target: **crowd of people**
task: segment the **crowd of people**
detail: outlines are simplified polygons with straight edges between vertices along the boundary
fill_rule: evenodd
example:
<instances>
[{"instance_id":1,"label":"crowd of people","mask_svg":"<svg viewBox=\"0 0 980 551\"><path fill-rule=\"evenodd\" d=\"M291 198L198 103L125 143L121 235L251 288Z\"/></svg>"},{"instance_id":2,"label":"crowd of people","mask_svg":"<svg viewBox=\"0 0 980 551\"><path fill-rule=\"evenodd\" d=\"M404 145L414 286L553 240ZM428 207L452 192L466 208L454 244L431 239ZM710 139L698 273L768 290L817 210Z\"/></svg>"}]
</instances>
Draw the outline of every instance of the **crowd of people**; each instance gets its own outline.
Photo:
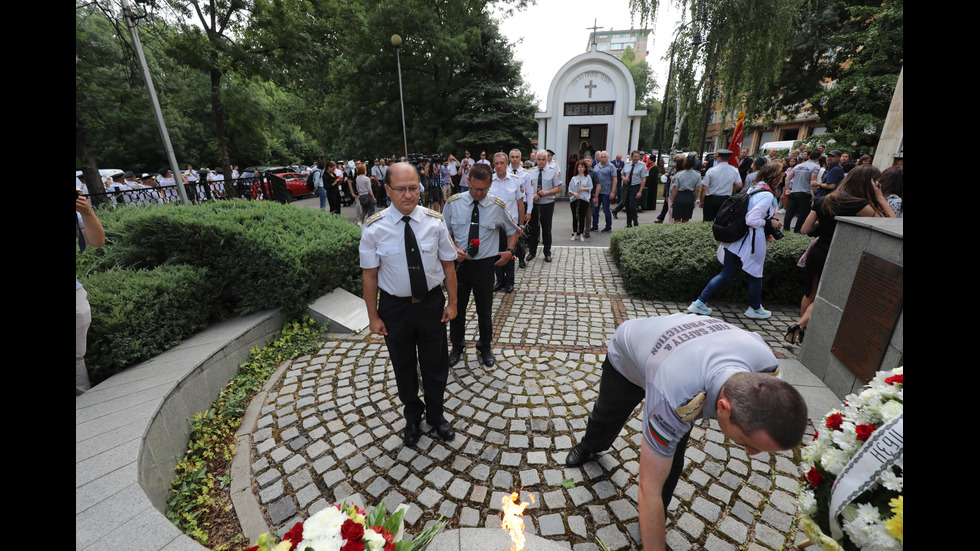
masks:
<instances>
[{"instance_id":1,"label":"crowd of people","mask_svg":"<svg viewBox=\"0 0 980 551\"><path fill-rule=\"evenodd\" d=\"M513 265L519 253L518 241L536 211L545 262L551 262L550 224L554 201L563 187L557 168L548 166L547 151L534 152L532 170L523 169L520 150L494 153L491 164L467 163L467 189L443 199L432 192L430 202L440 203L441 211L423 206L423 175L415 166L405 162L392 164L383 183L392 206L365 219L359 249L365 302L371 332L383 336L389 352L405 424L402 437L405 446L414 447L422 437L424 420L440 440L455 440L455 429L445 414L445 392L450 368L461 362L467 353L465 317L470 296L474 298L478 322L475 346L481 364L489 368L496 364L492 349L492 293L496 290L513 291ZM684 451L696 419L716 417L723 433L750 454L789 449L800 444L808 416L802 396L789 384L773 376L779 365L763 338L711 317L683 314L625 321L610 339L598 394L584 437L565 457L566 467L579 467L611 446L636 407L644 400L644 439L640 446L640 509L642 538L646 548L663 548L665 512L682 472ZM604 191L591 180L596 171L584 160L576 164L569 191L578 238L587 220L582 202L592 202L593 191ZM624 184L629 198L642 196L638 152ZM782 172L762 171L763 182L774 181ZM527 244L531 258L536 255L537 235ZM429 182L430 188L442 189L443 177ZM598 168L609 156L600 152ZM613 194L617 180L607 190Z\"/></svg>"},{"instance_id":2,"label":"crowd of people","mask_svg":"<svg viewBox=\"0 0 980 551\"><path fill-rule=\"evenodd\" d=\"M478 156L420 155L401 160L323 161L289 168L308 177L308 189L318 195L324 213L340 214L343 205L355 206L362 235L359 246L365 303L371 332L385 337L406 422L402 436L405 446L415 446L421 438L424 420L441 440L454 440L456 430L443 413L449 369L463 361L468 350L465 318L470 297L474 300L477 320L474 348L482 365L493 367L492 293L515 291L515 265L523 268L541 252L544 262L552 262L554 205L567 199L572 213L571 240L584 241L592 231L612 232L612 221L625 209L627 227L637 226L644 190L656 196L659 183L665 183L663 209L655 223L686 223L700 207L705 221L722 221L736 200L744 202L743 233L717 247L722 270L710 280L685 313L626 321L610 339L598 393L583 439L564 458L567 467L578 467L610 447L641 400L646 428L640 454L640 512L643 543L663 541L665 511L682 471L684 451L695 420L715 416L723 433L750 454L789 449L799 444L806 426L806 405L795 388L773 376L779 364L761 337L710 317L709 298L741 269L748 277L749 307L744 316L762 320L772 315L761 304L763 267L767 243L781 236L782 228L816 237L804 256L807 277L798 320L785 334L790 344L802 341L838 216L902 217L902 167L880 171L863 158L852 163L844 152L815 148L733 160L731 150L717 150L712 163L702 163L696 154L677 154L668 168L637 150L611 161L608 151L597 151L568 165L565 175L549 149L533 150L526 163L519 149ZM105 186L118 194L177 185L169 169L153 174L117 173ZM76 394L89 388L84 366L84 335L90 319L83 289L76 280ZM189 168L181 176L182 184L198 198L224 195L223 173ZM101 227L85 199L77 198L76 235L81 247L102 245ZM233 170L232 180L257 176Z\"/></svg>"}]
</instances>

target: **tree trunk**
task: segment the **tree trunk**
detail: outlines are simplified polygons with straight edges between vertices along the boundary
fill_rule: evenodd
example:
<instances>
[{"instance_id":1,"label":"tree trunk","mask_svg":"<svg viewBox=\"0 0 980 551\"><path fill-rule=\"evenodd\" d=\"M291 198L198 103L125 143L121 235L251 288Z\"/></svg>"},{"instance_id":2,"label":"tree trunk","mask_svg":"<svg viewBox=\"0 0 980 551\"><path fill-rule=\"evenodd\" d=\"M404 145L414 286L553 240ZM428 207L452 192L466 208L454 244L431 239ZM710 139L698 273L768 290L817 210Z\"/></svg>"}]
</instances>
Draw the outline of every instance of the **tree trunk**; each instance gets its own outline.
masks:
<instances>
[{"instance_id":1,"label":"tree trunk","mask_svg":"<svg viewBox=\"0 0 980 551\"><path fill-rule=\"evenodd\" d=\"M87 134L87 130L85 122L76 114L76 158L82 162L82 168L83 176L90 194L96 194L92 197L92 201L95 206L110 203L109 199L105 194L105 188L100 175L96 158Z\"/></svg>"}]
</instances>

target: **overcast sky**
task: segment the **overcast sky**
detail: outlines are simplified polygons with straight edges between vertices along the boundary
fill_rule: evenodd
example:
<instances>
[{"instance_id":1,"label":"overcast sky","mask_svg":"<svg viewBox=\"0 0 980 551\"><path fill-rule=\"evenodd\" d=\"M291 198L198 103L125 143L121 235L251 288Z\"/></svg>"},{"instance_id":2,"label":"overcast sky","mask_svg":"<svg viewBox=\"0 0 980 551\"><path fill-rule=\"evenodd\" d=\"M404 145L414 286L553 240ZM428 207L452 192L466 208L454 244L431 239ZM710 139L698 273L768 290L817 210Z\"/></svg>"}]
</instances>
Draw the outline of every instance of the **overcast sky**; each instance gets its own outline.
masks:
<instances>
[{"instance_id":1,"label":"overcast sky","mask_svg":"<svg viewBox=\"0 0 980 551\"><path fill-rule=\"evenodd\" d=\"M628 0L537 0L536 4L510 17L501 19L500 30L514 46L516 60L523 63L523 78L538 101L538 110L544 110L550 84L557 71L571 58L585 52L592 26L597 25L600 31L621 30L639 27L639 17L631 18ZM656 95L662 97L668 62L663 59L680 18L680 11L669 1L662 3L654 29L648 39L648 62L653 69L658 88Z\"/></svg>"}]
</instances>

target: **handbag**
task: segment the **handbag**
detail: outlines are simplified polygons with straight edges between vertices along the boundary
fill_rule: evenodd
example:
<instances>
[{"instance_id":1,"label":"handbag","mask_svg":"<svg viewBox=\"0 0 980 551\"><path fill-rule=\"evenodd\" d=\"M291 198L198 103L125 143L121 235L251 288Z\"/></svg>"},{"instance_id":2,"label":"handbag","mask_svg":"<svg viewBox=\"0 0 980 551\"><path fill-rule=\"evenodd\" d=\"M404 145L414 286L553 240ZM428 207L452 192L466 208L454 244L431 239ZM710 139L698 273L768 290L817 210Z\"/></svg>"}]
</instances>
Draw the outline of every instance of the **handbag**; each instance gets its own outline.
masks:
<instances>
[{"instance_id":1,"label":"handbag","mask_svg":"<svg viewBox=\"0 0 980 551\"><path fill-rule=\"evenodd\" d=\"M816 237L810 244L801 256L796 265L804 269L806 266L806 261L809 253L816 243L820 237Z\"/></svg>"}]
</instances>

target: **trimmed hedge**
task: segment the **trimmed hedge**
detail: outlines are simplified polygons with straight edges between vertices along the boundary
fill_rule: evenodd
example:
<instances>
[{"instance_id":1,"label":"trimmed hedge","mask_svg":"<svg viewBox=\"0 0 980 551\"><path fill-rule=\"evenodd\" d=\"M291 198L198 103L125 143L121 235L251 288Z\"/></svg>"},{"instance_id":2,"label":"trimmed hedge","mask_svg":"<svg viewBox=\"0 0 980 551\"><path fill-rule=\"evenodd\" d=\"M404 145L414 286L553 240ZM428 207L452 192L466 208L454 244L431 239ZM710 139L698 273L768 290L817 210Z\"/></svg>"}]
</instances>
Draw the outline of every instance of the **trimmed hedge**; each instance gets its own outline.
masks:
<instances>
[{"instance_id":1,"label":"trimmed hedge","mask_svg":"<svg viewBox=\"0 0 980 551\"><path fill-rule=\"evenodd\" d=\"M207 326L212 304L216 299L207 283L207 270L185 265L159 266L151 270L132 270L114 269L104 272L97 272L80 279L87 291L92 313L92 322L88 335L86 361L91 381L95 384L137 362L158 354L178 344L184 339Z\"/></svg>"},{"instance_id":2,"label":"trimmed hedge","mask_svg":"<svg viewBox=\"0 0 980 551\"><path fill-rule=\"evenodd\" d=\"M627 292L634 296L647 299L689 302L696 298L711 278L721 271L721 265L717 259L718 242L712 236L711 223L688 223L680 224L647 225L618 231L611 236L610 253L620 269ZM795 264L811 241L809 237L787 232L784 238L768 244L764 269L763 290L763 304L797 305L804 293L804 270ZM744 272L740 272L712 297L712 301L743 303L747 301L747 281Z\"/></svg>"},{"instance_id":3,"label":"trimmed hedge","mask_svg":"<svg viewBox=\"0 0 980 551\"><path fill-rule=\"evenodd\" d=\"M108 237L100 267L150 268L163 265L186 264L208 269L208 284L217 290L218 313L221 318L268 309L280 309L287 318L300 317L310 302L336 287L359 292L360 276L358 253L360 229L340 217L326 216L321 211L264 201L231 200L190 206L163 205L120 209L103 222Z\"/></svg>"},{"instance_id":4,"label":"trimmed hedge","mask_svg":"<svg viewBox=\"0 0 980 551\"><path fill-rule=\"evenodd\" d=\"M76 276L85 285L92 308L93 320L88 339L87 366L95 383L136 362L152 357L212 322L265 309L280 309L287 319L299 318L312 301L338 286L360 295L361 279L358 250L360 229L341 218L310 209L264 201L232 200L195 205L149 205L97 211L106 231L107 245L100 249L88 248L84 254L76 256Z\"/></svg>"}]
</instances>

